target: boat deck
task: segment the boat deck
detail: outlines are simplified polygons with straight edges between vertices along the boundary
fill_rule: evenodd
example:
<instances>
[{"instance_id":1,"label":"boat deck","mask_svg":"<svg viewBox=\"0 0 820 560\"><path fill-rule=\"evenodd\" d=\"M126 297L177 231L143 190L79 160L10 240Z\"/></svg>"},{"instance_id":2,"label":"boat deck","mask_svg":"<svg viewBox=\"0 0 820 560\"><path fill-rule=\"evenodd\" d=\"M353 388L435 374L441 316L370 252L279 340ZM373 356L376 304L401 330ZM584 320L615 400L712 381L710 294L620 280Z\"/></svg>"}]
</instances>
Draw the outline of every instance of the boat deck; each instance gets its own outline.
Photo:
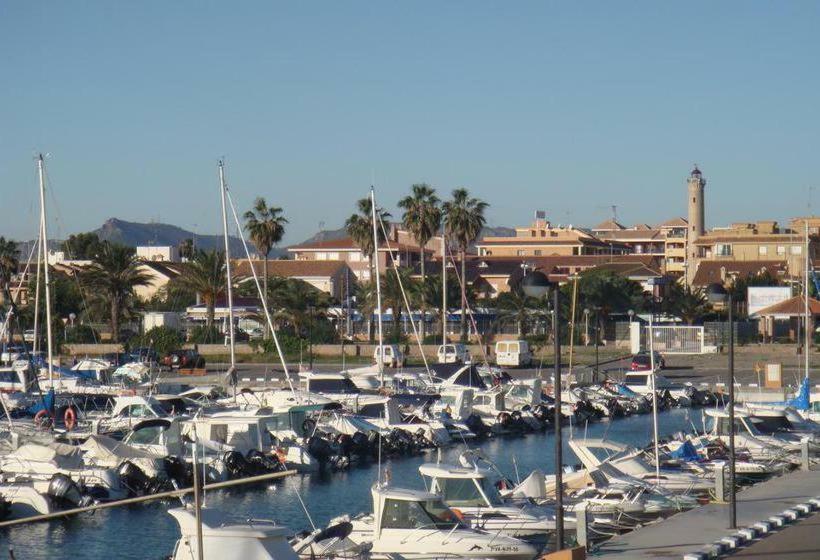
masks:
<instances>
[{"instance_id":1,"label":"boat deck","mask_svg":"<svg viewBox=\"0 0 820 560\"><path fill-rule=\"evenodd\" d=\"M671 517L661 522L644 527L606 542L590 556L618 560L652 558L683 558L684 554L699 552L707 545L735 533L728 528L729 505L712 503ZM820 495L820 470L796 471L758 484L737 493L737 521L740 529L780 513L784 510ZM779 546L786 546L786 539L795 538L800 540L790 545L798 554L787 558L820 558L820 516L813 515L798 523L773 532L734 554L735 558L768 558L772 550L777 550L777 557L783 557ZM761 547L762 556L757 554L757 547Z\"/></svg>"}]
</instances>

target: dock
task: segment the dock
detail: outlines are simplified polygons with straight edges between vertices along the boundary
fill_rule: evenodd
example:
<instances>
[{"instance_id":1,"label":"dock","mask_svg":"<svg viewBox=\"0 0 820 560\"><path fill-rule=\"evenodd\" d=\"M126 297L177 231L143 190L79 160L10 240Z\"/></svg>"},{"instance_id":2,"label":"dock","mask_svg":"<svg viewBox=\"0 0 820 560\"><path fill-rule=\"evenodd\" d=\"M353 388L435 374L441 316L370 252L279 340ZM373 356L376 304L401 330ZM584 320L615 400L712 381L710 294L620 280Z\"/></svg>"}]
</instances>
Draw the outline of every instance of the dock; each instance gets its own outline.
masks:
<instances>
[{"instance_id":1,"label":"dock","mask_svg":"<svg viewBox=\"0 0 820 560\"><path fill-rule=\"evenodd\" d=\"M609 540L588 556L610 560L635 560L653 558L699 558L708 546L734 535L741 529L747 528L781 514L787 510L820 496L820 470L796 471L762 482L737 493L737 530L729 529L729 503L711 503L671 517ZM733 558L743 557L754 558L770 557L766 551L778 551L776 557L782 557L778 543L799 538L792 546L799 545L794 558L820 558L820 515L801 512L803 519L786 523L780 528L775 527L759 540L753 540L732 555Z\"/></svg>"}]
</instances>

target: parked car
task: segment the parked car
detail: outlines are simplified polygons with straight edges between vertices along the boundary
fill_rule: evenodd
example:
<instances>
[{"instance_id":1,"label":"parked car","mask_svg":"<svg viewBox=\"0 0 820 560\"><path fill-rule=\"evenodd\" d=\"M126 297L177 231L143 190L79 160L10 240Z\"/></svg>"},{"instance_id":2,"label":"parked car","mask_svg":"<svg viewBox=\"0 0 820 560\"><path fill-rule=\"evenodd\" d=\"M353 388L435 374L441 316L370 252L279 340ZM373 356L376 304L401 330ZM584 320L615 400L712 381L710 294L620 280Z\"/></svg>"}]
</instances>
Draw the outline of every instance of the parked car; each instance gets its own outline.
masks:
<instances>
[{"instance_id":1,"label":"parked car","mask_svg":"<svg viewBox=\"0 0 820 560\"><path fill-rule=\"evenodd\" d=\"M470 353L465 344L459 343L450 343L438 346L437 355L438 363L444 364L447 363L467 363L471 361Z\"/></svg>"},{"instance_id":2,"label":"parked car","mask_svg":"<svg viewBox=\"0 0 820 560\"><path fill-rule=\"evenodd\" d=\"M383 345L383 365L389 367L395 367L404 366L406 363L406 359L398 344L389 344L387 345ZM378 364L380 357L380 349L378 345L374 350L374 361Z\"/></svg>"},{"instance_id":3,"label":"parked car","mask_svg":"<svg viewBox=\"0 0 820 560\"><path fill-rule=\"evenodd\" d=\"M249 338L254 340L261 339L264 337L264 329L260 327L256 327L248 331Z\"/></svg>"},{"instance_id":4,"label":"parked car","mask_svg":"<svg viewBox=\"0 0 820 560\"><path fill-rule=\"evenodd\" d=\"M197 352L193 350L176 350L170 352L162 358L162 365L171 369L188 368L205 368L205 359Z\"/></svg>"},{"instance_id":5,"label":"parked car","mask_svg":"<svg viewBox=\"0 0 820 560\"><path fill-rule=\"evenodd\" d=\"M523 367L530 366L532 362L532 356L527 341L523 340L512 340L508 341L502 341L496 342L495 350L496 358L496 364L499 366L516 367Z\"/></svg>"},{"instance_id":6,"label":"parked car","mask_svg":"<svg viewBox=\"0 0 820 560\"><path fill-rule=\"evenodd\" d=\"M631 362L630 369L633 371L651 370L651 360L649 352L643 351L634 355ZM665 361L663 357L659 352L655 351L654 354L655 367L659 370L665 368Z\"/></svg>"}]
</instances>

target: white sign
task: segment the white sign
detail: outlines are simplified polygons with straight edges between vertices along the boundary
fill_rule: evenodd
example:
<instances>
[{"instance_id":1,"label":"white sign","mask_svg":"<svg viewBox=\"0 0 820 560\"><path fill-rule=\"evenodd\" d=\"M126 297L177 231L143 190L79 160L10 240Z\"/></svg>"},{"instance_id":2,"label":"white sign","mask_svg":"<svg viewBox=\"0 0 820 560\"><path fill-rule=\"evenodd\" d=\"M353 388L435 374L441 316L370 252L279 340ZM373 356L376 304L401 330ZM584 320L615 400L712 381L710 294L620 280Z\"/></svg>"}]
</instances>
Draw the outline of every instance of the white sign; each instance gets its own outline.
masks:
<instances>
[{"instance_id":1,"label":"white sign","mask_svg":"<svg viewBox=\"0 0 820 560\"><path fill-rule=\"evenodd\" d=\"M790 287L749 287L747 292L748 314L752 315L765 308L782 302L792 297L792 291Z\"/></svg>"}]
</instances>

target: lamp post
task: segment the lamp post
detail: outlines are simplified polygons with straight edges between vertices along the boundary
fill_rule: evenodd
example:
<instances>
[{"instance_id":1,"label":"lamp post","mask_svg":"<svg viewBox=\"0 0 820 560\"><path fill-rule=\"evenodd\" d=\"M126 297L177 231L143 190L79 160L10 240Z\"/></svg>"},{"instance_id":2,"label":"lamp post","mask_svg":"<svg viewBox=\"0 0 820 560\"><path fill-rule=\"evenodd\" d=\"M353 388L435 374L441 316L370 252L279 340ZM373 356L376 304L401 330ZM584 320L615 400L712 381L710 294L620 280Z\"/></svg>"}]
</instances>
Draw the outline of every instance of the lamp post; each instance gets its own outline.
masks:
<instances>
[{"instance_id":1,"label":"lamp post","mask_svg":"<svg viewBox=\"0 0 820 560\"><path fill-rule=\"evenodd\" d=\"M559 327L560 293L557 283L553 284L545 274L537 270L533 270L522 277L521 288L526 296L539 299L548 295L550 288L553 288L553 303L552 326L554 341L554 407L555 447L555 482L556 520L556 550L562 550L564 542L564 532L562 476L562 450L561 415L561 359Z\"/></svg>"},{"instance_id":2,"label":"lamp post","mask_svg":"<svg viewBox=\"0 0 820 560\"><path fill-rule=\"evenodd\" d=\"M583 311L585 324L585 336L584 345L588 347L590 343L589 338L589 321L590 309L586 307Z\"/></svg>"},{"instance_id":3,"label":"lamp post","mask_svg":"<svg viewBox=\"0 0 820 560\"><path fill-rule=\"evenodd\" d=\"M706 292L707 298L710 303L721 303L727 305L729 329L728 379L729 389L729 398L728 409L730 430L729 435L729 442L730 494L730 528L735 530L737 523L735 481L735 418L734 355L733 300L731 292L726 290L724 286L717 282L708 286Z\"/></svg>"}]
</instances>

